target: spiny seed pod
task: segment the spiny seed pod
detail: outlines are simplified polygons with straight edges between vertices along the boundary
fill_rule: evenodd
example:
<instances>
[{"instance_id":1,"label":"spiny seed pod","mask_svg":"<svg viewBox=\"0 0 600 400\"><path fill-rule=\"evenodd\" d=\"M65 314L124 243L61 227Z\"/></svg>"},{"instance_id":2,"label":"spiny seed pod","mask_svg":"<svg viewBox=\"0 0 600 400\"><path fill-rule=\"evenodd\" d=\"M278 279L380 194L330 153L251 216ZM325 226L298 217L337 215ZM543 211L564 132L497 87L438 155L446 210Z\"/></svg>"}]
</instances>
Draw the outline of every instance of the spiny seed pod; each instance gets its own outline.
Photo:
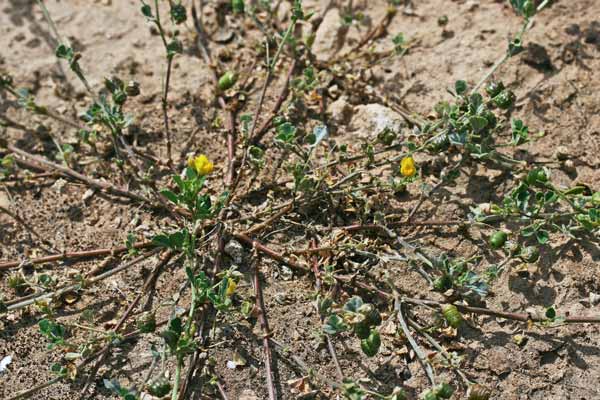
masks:
<instances>
[{"instance_id":1,"label":"spiny seed pod","mask_svg":"<svg viewBox=\"0 0 600 400\"><path fill-rule=\"evenodd\" d=\"M126 94L129 96L134 97L139 95L140 94L140 90L139 83L135 81L129 81L125 89Z\"/></svg>"},{"instance_id":2,"label":"spiny seed pod","mask_svg":"<svg viewBox=\"0 0 600 400\"><path fill-rule=\"evenodd\" d=\"M10 75L6 74L0 74L0 87L7 87L12 86L13 82L13 78Z\"/></svg>"},{"instance_id":3,"label":"spiny seed pod","mask_svg":"<svg viewBox=\"0 0 600 400\"><path fill-rule=\"evenodd\" d=\"M488 122L488 124L487 126L492 129L496 127L497 123L497 119L494 113L488 110L486 110L483 115L485 115L484 116Z\"/></svg>"},{"instance_id":4,"label":"spiny seed pod","mask_svg":"<svg viewBox=\"0 0 600 400\"><path fill-rule=\"evenodd\" d=\"M372 357L376 355L379 350L381 343L380 335L377 330L373 329L367 338L361 340L361 349L368 357Z\"/></svg>"},{"instance_id":5,"label":"spiny seed pod","mask_svg":"<svg viewBox=\"0 0 600 400\"><path fill-rule=\"evenodd\" d=\"M232 0L231 3L232 9L234 13L239 14L243 13L245 9L245 7L244 0Z\"/></svg>"},{"instance_id":6,"label":"spiny seed pod","mask_svg":"<svg viewBox=\"0 0 600 400\"><path fill-rule=\"evenodd\" d=\"M509 255L513 256L516 254L520 252L521 248L518 242L510 240L506 242L504 246Z\"/></svg>"},{"instance_id":7,"label":"spiny seed pod","mask_svg":"<svg viewBox=\"0 0 600 400\"><path fill-rule=\"evenodd\" d=\"M377 309L371 304L363 304L357 311L365 316L365 322L370 326L375 326L381 324L381 317Z\"/></svg>"},{"instance_id":8,"label":"spiny seed pod","mask_svg":"<svg viewBox=\"0 0 600 400\"><path fill-rule=\"evenodd\" d=\"M391 145L396 138L396 134L390 130L388 129L384 129L377 135L377 139L382 143L387 146Z\"/></svg>"},{"instance_id":9,"label":"spiny seed pod","mask_svg":"<svg viewBox=\"0 0 600 400\"><path fill-rule=\"evenodd\" d=\"M440 384L434 389L435 394L440 398L443 399L447 399L451 397L454 392L454 388L448 384L444 382Z\"/></svg>"},{"instance_id":10,"label":"spiny seed pod","mask_svg":"<svg viewBox=\"0 0 600 400\"><path fill-rule=\"evenodd\" d=\"M534 263L538 260L540 255L539 250L536 246L527 246L522 250L520 254L520 258L524 261L528 263Z\"/></svg>"},{"instance_id":11,"label":"spiny seed pod","mask_svg":"<svg viewBox=\"0 0 600 400\"><path fill-rule=\"evenodd\" d=\"M505 110L510 108L514 103L516 99L516 97L512 91L508 90L503 90L496 96L493 99L494 104L498 107Z\"/></svg>"},{"instance_id":12,"label":"spiny seed pod","mask_svg":"<svg viewBox=\"0 0 600 400\"><path fill-rule=\"evenodd\" d=\"M117 91L113 93L113 100L116 104L121 105L125 103L127 99L127 95L124 91L120 90L117 90Z\"/></svg>"},{"instance_id":13,"label":"spiny seed pod","mask_svg":"<svg viewBox=\"0 0 600 400\"><path fill-rule=\"evenodd\" d=\"M178 3L176 4L172 4L171 10L170 11L171 17L174 23L176 24L180 24L186 21L187 19L186 9L182 4Z\"/></svg>"},{"instance_id":14,"label":"spiny seed pod","mask_svg":"<svg viewBox=\"0 0 600 400\"><path fill-rule=\"evenodd\" d=\"M228 71L221 76L218 82L218 86L221 91L225 91L229 89L234 86L237 80L237 76L234 72Z\"/></svg>"},{"instance_id":15,"label":"spiny seed pod","mask_svg":"<svg viewBox=\"0 0 600 400\"><path fill-rule=\"evenodd\" d=\"M497 231L490 237L489 242L490 246L494 249L498 249L502 247L505 243L508 237L508 236L505 232L501 231Z\"/></svg>"},{"instance_id":16,"label":"spiny seed pod","mask_svg":"<svg viewBox=\"0 0 600 400\"><path fill-rule=\"evenodd\" d=\"M395 177L391 184L391 186L393 190L396 195L406 192L406 184L402 181L404 180Z\"/></svg>"},{"instance_id":17,"label":"spiny seed pod","mask_svg":"<svg viewBox=\"0 0 600 400\"><path fill-rule=\"evenodd\" d=\"M141 333L150 333L155 331L156 327L156 321L154 313L148 312L143 312L138 318L136 322L137 327Z\"/></svg>"},{"instance_id":18,"label":"spiny seed pod","mask_svg":"<svg viewBox=\"0 0 600 400\"><path fill-rule=\"evenodd\" d=\"M452 281L451 277L446 274L444 274L434 280L433 285L434 290L440 292L444 292L452 287Z\"/></svg>"},{"instance_id":19,"label":"spiny seed pod","mask_svg":"<svg viewBox=\"0 0 600 400\"><path fill-rule=\"evenodd\" d=\"M439 400L438 396L437 396L433 390L429 389L428 390L422 393L421 395L421 399L424 400Z\"/></svg>"},{"instance_id":20,"label":"spiny seed pod","mask_svg":"<svg viewBox=\"0 0 600 400\"><path fill-rule=\"evenodd\" d=\"M451 327L455 328L459 327L463 320L462 316L455 305L450 304L442 305L442 313L445 319Z\"/></svg>"},{"instance_id":21,"label":"spiny seed pod","mask_svg":"<svg viewBox=\"0 0 600 400\"><path fill-rule=\"evenodd\" d=\"M526 0L523 4L523 14L526 18L530 18L534 15L536 11L536 7L533 1L529 0Z\"/></svg>"},{"instance_id":22,"label":"spiny seed pod","mask_svg":"<svg viewBox=\"0 0 600 400\"><path fill-rule=\"evenodd\" d=\"M441 134L441 135L432 139L430 143L429 142L428 147L431 151L440 152L446 150L449 146L450 145L450 141L448 135L444 134Z\"/></svg>"},{"instance_id":23,"label":"spiny seed pod","mask_svg":"<svg viewBox=\"0 0 600 400\"><path fill-rule=\"evenodd\" d=\"M468 400L489 400L492 394L491 390L486 387L482 385L477 384L473 384L469 389L468 396Z\"/></svg>"},{"instance_id":24,"label":"spiny seed pod","mask_svg":"<svg viewBox=\"0 0 600 400\"><path fill-rule=\"evenodd\" d=\"M163 376L162 376L152 381L151 381L147 387L148 393L156 397L161 398L167 395L171 390L171 385L169 381Z\"/></svg>"},{"instance_id":25,"label":"spiny seed pod","mask_svg":"<svg viewBox=\"0 0 600 400\"><path fill-rule=\"evenodd\" d=\"M487 85L485 89L486 93L491 97L495 97L499 94L505 89L504 84L500 81L490 81Z\"/></svg>"}]
</instances>

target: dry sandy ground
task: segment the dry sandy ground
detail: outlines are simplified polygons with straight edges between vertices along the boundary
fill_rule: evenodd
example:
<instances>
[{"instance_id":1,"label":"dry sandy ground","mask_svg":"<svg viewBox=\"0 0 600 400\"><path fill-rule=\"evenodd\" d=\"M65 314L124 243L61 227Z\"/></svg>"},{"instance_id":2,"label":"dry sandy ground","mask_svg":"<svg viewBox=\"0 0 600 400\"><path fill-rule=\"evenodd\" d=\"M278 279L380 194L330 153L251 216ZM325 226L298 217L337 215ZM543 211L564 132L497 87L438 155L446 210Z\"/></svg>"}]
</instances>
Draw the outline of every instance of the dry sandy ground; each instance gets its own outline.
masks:
<instances>
[{"instance_id":1,"label":"dry sandy ground","mask_svg":"<svg viewBox=\"0 0 600 400\"><path fill-rule=\"evenodd\" d=\"M499 75L517 92L518 104L515 115L547 134L526 149L536 159L549 159L559 145L577 158L576 172L568 174L558 169L552 177L557 183L584 182L599 190L600 176L600 2L593 0L557 1L539 16L526 40L531 50L509 62ZM390 25L388 38L376 41L377 48L390 48L389 37L401 32L414 45L404 57L373 69L372 85L396 97L406 108L426 115L437 101L450 98L445 90L458 78L474 83L503 52L509 36L518 30L521 22L504 1L477 1L415 0L412 14L398 12ZM464 371L495 390L494 399L600 399L600 327L588 325L526 330L527 342L519 347L511 337L527 328L522 325L480 317L476 326L466 327L454 344L465 356ZM139 2L131 0L97 1L62 0L46 2L60 30L84 56L81 62L95 88L100 85L103 77L115 73L140 81L143 96L132 106L145 145L162 155L160 92L164 67L163 50L158 36L152 34L139 12ZM120 245L132 229L140 236L149 235L165 222L133 206L98 195L86 202L81 199L87 188L69 183L59 191L53 179L40 184L6 186L22 217L60 250L81 250ZM30 87L41 103L50 104L66 116L75 116L88 102L81 85L72 78L65 85L64 72L53 55L54 42L34 0L1 0L0 9L0 68L11 72L18 86ZM487 306L522 312L529 307L555 305L561 311L576 314L600 314L600 308L586 301L590 293L600 293L600 250L561 240L546 249L536 269L526 276L507 272L495 284ZM210 71L195 51L193 27L189 21L182 31L186 51L176 59L170 100L176 155L199 123L202 128L192 147L213 154L217 164L225 158L225 136L210 127L213 113ZM320 325L311 299L312 284L306 277L287 280L275 272L268 275L265 296L274 336L320 372L335 376L326 349L315 344L314 335ZM14 358L7 373L0 375L0 398L51 378L48 367L58 356L45 349L45 341L38 332L35 316L16 314L0 320L0 357L10 354ZM216 369L231 399L267 398L263 377L261 343L248 323L237 323L219 333L227 345L217 353ZM384 341L382 356L361 364L355 344L337 344L343 370L356 377L369 375L392 386L395 381L418 393L427 382L417 362L407 364L392 341ZM89 291L82 300L59 311L59 317L75 322L84 308L94 310L97 324L106 324L117 317L138 290L153 261L149 261ZM40 124L47 124L62 141L72 140L77 133L29 114L0 97L0 113L26 126L30 130L7 129L6 136L24 147L45 150L37 144ZM141 340L118 352L98 376L109 376L120 366L122 382L139 379L150 364L149 340ZM33 238L5 216L0 216L0 260L42 254ZM482 171L447 194L469 203L494 200L508 189L493 182L494 171ZM335 6L326 13L316 44L317 55L322 59L350 50L351 43L335 49L342 21ZM399 287L411 295L428 290L419 277L402 264L389 266ZM460 239L452 229L440 229L427 237L438 247L466 254L473 245ZM159 278L155 303L165 299L185 279L182 271L173 268ZM35 395L36 399L78 399L79 385L58 384ZM286 382L299 376L292 366L280 360L277 365L281 399L295 398ZM354 5L366 15L365 23L377 23L385 12L386 2L374 0ZM227 45L210 44L215 52L224 47L240 51L258 35L232 25L236 37ZM228 371L225 364L237 352L243 352L251 367ZM100 260L61 266L58 276L95 267ZM355 42L368 28L356 23L348 30L347 37ZM436 212L464 217L464 210L447 205ZM101 399L111 397L98 380L97 390L88 398ZM353 142L342 125L338 126L336 140ZM8 273L1 273L4 297L14 296L5 283ZM206 6L206 19L215 19L211 4ZM439 16L448 15L447 27L438 26ZM326 2L305 4L321 11ZM241 286L241 294L252 291L248 282ZM249 61L233 66L240 70L250 67ZM102 171L103 165L93 165L87 171ZM435 213L434 207L424 207L423 213ZM54 274L58 266L46 266Z\"/></svg>"}]
</instances>

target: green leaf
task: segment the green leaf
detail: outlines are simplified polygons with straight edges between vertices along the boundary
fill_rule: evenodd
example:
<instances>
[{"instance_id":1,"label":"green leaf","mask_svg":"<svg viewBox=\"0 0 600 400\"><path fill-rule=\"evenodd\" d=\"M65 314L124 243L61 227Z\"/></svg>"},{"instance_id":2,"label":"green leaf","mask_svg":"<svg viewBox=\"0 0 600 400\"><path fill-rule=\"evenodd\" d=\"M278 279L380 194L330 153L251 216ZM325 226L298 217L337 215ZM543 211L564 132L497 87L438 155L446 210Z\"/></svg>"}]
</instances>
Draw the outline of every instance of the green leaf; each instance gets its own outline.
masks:
<instances>
[{"instance_id":1,"label":"green leaf","mask_svg":"<svg viewBox=\"0 0 600 400\"><path fill-rule=\"evenodd\" d=\"M469 120L474 132L477 133L481 132L487 125L488 124L488 120L486 118L478 116L471 116Z\"/></svg>"},{"instance_id":2,"label":"green leaf","mask_svg":"<svg viewBox=\"0 0 600 400\"><path fill-rule=\"evenodd\" d=\"M369 335L366 339L361 339L361 348L364 354L365 354L369 357L375 356L378 352L381 344L381 340L379 332L375 329L372 329Z\"/></svg>"},{"instance_id":3,"label":"green leaf","mask_svg":"<svg viewBox=\"0 0 600 400\"><path fill-rule=\"evenodd\" d=\"M460 95L464 94L467 90L467 83L463 80L457 80L455 83L455 88L456 94Z\"/></svg>"},{"instance_id":4,"label":"green leaf","mask_svg":"<svg viewBox=\"0 0 600 400\"><path fill-rule=\"evenodd\" d=\"M542 244L542 245L547 243L549 240L549 235L548 231L540 229L536 232L536 236L538 243Z\"/></svg>"},{"instance_id":5,"label":"green leaf","mask_svg":"<svg viewBox=\"0 0 600 400\"><path fill-rule=\"evenodd\" d=\"M183 331L183 328L181 318L177 317L171 320L169 325L169 329L176 333L179 337Z\"/></svg>"},{"instance_id":6,"label":"green leaf","mask_svg":"<svg viewBox=\"0 0 600 400\"><path fill-rule=\"evenodd\" d=\"M165 340L165 342L170 349L174 352L176 350L179 337L176 333L171 330L166 330L162 332L161 332L160 336Z\"/></svg>"},{"instance_id":7,"label":"green leaf","mask_svg":"<svg viewBox=\"0 0 600 400\"><path fill-rule=\"evenodd\" d=\"M323 327L323 331L328 334L333 335L346 331L349 328L339 316L334 314L328 317Z\"/></svg>"},{"instance_id":8,"label":"green leaf","mask_svg":"<svg viewBox=\"0 0 600 400\"><path fill-rule=\"evenodd\" d=\"M69 60L69 61L73 59L74 53L73 49L61 43L57 47L55 53L56 57L59 58Z\"/></svg>"},{"instance_id":9,"label":"green leaf","mask_svg":"<svg viewBox=\"0 0 600 400\"><path fill-rule=\"evenodd\" d=\"M548 307L546 310L545 314L546 318L552 320L556 318L556 310L552 307Z\"/></svg>"},{"instance_id":10,"label":"green leaf","mask_svg":"<svg viewBox=\"0 0 600 400\"><path fill-rule=\"evenodd\" d=\"M474 93L470 96L469 100L471 111L476 114L478 114L482 111L483 101L483 97L478 93Z\"/></svg>"},{"instance_id":11,"label":"green leaf","mask_svg":"<svg viewBox=\"0 0 600 400\"><path fill-rule=\"evenodd\" d=\"M357 313L359 309L364 303L361 297L357 296L354 296L346 302L343 308L346 311Z\"/></svg>"},{"instance_id":12,"label":"green leaf","mask_svg":"<svg viewBox=\"0 0 600 400\"><path fill-rule=\"evenodd\" d=\"M151 19L153 18L151 6L147 4L143 4L141 8L141 11L144 16L149 19Z\"/></svg>"}]
</instances>

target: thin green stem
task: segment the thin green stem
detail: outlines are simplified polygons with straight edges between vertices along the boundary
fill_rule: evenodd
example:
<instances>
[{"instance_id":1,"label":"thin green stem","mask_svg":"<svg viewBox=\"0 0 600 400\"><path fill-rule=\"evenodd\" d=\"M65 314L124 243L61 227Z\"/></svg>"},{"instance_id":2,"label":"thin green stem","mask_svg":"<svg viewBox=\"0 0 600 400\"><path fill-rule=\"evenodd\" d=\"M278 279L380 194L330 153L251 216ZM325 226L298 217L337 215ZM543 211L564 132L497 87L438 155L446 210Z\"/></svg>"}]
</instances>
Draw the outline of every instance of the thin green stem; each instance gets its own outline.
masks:
<instances>
[{"instance_id":1,"label":"thin green stem","mask_svg":"<svg viewBox=\"0 0 600 400\"><path fill-rule=\"evenodd\" d=\"M183 368L183 357L178 355L177 359L176 372L175 370L174 382L172 392L171 400L178 400L179 383L180 385L182 366Z\"/></svg>"}]
</instances>

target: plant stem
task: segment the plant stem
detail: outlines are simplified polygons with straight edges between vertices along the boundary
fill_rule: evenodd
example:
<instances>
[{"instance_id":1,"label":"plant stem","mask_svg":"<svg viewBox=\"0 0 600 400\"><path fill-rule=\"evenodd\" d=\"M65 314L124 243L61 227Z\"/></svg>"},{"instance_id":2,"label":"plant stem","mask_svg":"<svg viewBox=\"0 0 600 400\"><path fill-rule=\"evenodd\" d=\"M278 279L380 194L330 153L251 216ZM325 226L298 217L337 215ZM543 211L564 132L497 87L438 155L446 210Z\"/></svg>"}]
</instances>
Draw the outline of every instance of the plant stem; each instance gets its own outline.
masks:
<instances>
[{"instance_id":1,"label":"plant stem","mask_svg":"<svg viewBox=\"0 0 600 400\"><path fill-rule=\"evenodd\" d=\"M270 347L270 336L271 334L266 314L260 278L260 273L259 260L255 253L254 268L254 285L256 300L256 306L259 311L259 318L263 335L263 344L265 357L264 362L265 362L267 385L270 400L277 400L277 392L273 381L272 360L272 353Z\"/></svg>"},{"instance_id":2,"label":"plant stem","mask_svg":"<svg viewBox=\"0 0 600 400\"><path fill-rule=\"evenodd\" d=\"M42 300L60 296L65 293L81 288L82 283L76 283L51 292L41 294L35 297L7 306L7 311L14 311L35 303ZM120 266L110 270L84 282L86 286L91 285L116 274L157 253L161 249L154 249Z\"/></svg>"},{"instance_id":3,"label":"plant stem","mask_svg":"<svg viewBox=\"0 0 600 400\"><path fill-rule=\"evenodd\" d=\"M126 252L130 249L126 246L121 246L121 247L98 249L75 252L64 252L60 254L56 254L37 258L20 261L9 261L0 263L0 271L3 270L18 267L23 264L41 264L59 261L80 259L97 257L101 257L109 255L115 255ZM132 248L137 249L146 249L155 245L150 241L133 244Z\"/></svg>"},{"instance_id":4,"label":"plant stem","mask_svg":"<svg viewBox=\"0 0 600 400\"><path fill-rule=\"evenodd\" d=\"M397 314L397 316L404 334L415 352L429 379L432 386L436 385L435 384L435 376L432 368L424 352L416 342L409 329L403 315L402 308L402 302L395 288L392 286L394 294L395 301L394 302L394 308ZM388 284L392 285L391 282Z\"/></svg>"},{"instance_id":5,"label":"plant stem","mask_svg":"<svg viewBox=\"0 0 600 400\"><path fill-rule=\"evenodd\" d=\"M177 400L178 396L179 385L181 378L181 374L183 363L183 357L178 355L177 360L176 369L174 379L174 383L172 391L171 400Z\"/></svg>"}]
</instances>

